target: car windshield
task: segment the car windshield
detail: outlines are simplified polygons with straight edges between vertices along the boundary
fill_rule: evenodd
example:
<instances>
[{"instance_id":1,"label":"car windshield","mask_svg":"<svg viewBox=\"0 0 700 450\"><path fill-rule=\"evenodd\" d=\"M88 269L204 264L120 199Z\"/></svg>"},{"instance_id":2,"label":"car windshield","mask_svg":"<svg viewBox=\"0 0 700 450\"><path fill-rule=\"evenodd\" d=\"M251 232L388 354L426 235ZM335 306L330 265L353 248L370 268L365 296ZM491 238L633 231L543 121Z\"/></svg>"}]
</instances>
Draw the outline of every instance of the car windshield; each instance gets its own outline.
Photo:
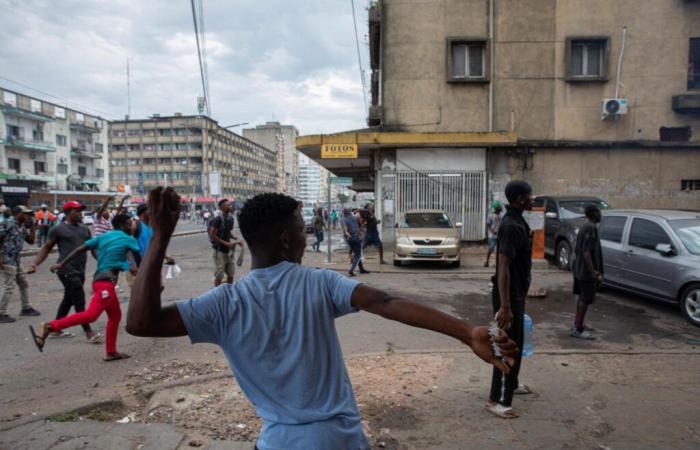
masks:
<instances>
[{"instance_id":1,"label":"car windshield","mask_svg":"<svg viewBox=\"0 0 700 450\"><path fill-rule=\"evenodd\" d=\"M686 219L682 220L675 220L669 221L669 223L685 246L689 252L695 255L700 255L700 220L696 219Z\"/></svg>"},{"instance_id":2,"label":"car windshield","mask_svg":"<svg viewBox=\"0 0 700 450\"><path fill-rule=\"evenodd\" d=\"M561 219L573 219L583 217L585 216L585 207L592 204L598 206L601 210L608 209L610 207L607 203L601 200L568 200L566 201L561 201L559 204L561 212Z\"/></svg>"},{"instance_id":3,"label":"car windshield","mask_svg":"<svg viewBox=\"0 0 700 450\"><path fill-rule=\"evenodd\" d=\"M447 214L438 212L434 213L412 213L406 214L400 226L402 228L453 228L452 224Z\"/></svg>"}]
</instances>

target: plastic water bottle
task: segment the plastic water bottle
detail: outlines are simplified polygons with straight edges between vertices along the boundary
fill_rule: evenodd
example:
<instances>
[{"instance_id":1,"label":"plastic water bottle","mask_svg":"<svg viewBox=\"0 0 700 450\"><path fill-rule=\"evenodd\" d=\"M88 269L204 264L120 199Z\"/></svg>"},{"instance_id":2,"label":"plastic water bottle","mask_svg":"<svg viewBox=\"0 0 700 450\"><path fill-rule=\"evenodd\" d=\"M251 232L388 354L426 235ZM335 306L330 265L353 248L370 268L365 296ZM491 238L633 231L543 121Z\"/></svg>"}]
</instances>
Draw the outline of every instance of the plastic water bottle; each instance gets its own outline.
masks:
<instances>
[{"instance_id":1,"label":"plastic water bottle","mask_svg":"<svg viewBox=\"0 0 700 450\"><path fill-rule=\"evenodd\" d=\"M525 314L524 317L524 340L522 354L523 357L527 357L531 356L534 352L534 348L532 340L532 336L534 328L532 319L529 315Z\"/></svg>"}]
</instances>

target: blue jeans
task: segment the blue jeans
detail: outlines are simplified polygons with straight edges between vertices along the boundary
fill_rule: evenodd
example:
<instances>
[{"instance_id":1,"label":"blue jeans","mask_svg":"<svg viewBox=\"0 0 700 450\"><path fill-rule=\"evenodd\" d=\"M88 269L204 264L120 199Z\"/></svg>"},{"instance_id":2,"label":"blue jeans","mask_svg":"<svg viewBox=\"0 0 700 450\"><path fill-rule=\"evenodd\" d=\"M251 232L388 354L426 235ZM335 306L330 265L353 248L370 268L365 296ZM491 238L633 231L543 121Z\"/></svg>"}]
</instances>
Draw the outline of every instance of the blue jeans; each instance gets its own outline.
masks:
<instances>
[{"instance_id":1,"label":"blue jeans","mask_svg":"<svg viewBox=\"0 0 700 450\"><path fill-rule=\"evenodd\" d=\"M359 264L361 271L363 268L361 262L362 242L358 236L352 236L348 241L348 243L352 252L352 260L351 265L350 272L353 272L358 265Z\"/></svg>"},{"instance_id":2,"label":"blue jeans","mask_svg":"<svg viewBox=\"0 0 700 450\"><path fill-rule=\"evenodd\" d=\"M324 240L324 235L323 231L316 231L315 233L316 241L313 245L312 247L317 251L321 250L320 249L320 245Z\"/></svg>"}]
</instances>

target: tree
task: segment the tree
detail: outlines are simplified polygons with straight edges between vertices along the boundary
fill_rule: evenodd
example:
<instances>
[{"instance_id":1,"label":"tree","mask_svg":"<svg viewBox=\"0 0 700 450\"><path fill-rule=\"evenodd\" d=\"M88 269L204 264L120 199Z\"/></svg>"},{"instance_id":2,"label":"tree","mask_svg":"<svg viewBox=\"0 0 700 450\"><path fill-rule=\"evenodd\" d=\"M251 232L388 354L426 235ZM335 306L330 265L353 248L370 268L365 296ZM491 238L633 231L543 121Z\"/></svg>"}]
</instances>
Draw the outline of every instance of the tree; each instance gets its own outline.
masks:
<instances>
[{"instance_id":1,"label":"tree","mask_svg":"<svg viewBox=\"0 0 700 450\"><path fill-rule=\"evenodd\" d=\"M343 193L338 193L337 195L338 201L339 201L341 205L345 205L349 200L349 196Z\"/></svg>"}]
</instances>

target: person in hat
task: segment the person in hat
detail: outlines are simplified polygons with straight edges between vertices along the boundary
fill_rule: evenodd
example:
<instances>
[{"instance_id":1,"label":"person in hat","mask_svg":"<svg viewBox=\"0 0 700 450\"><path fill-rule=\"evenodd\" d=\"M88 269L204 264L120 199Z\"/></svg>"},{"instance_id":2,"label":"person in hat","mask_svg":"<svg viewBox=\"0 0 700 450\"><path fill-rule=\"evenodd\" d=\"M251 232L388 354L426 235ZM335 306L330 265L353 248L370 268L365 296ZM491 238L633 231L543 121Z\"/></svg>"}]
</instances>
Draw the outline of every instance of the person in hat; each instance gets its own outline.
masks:
<instances>
[{"instance_id":1,"label":"person in hat","mask_svg":"<svg viewBox=\"0 0 700 450\"><path fill-rule=\"evenodd\" d=\"M0 260L0 323L11 323L17 320L7 314L8 303L14 289L15 281L20 289L21 306L20 316L37 316L41 314L29 305L28 290L28 285L25 273L21 266L20 260L24 242L31 244L35 243L36 231L35 223L33 219L33 210L23 205L12 208L12 216L6 219L0 226L0 242L2 246L2 254Z\"/></svg>"},{"instance_id":2,"label":"person in hat","mask_svg":"<svg viewBox=\"0 0 700 450\"><path fill-rule=\"evenodd\" d=\"M55 245L58 245L58 254L57 263L61 263L71 253L83 245L91 238L90 229L82 223L82 212L86 206L76 201L65 202L62 209L66 219L58 225L51 229L47 240L28 269L28 273L34 273L40 265L44 262ZM56 315L56 320L66 317L72 307L77 313L85 310L85 297L84 286L87 255L83 253L65 266L57 275L64 288L64 294ZM90 343L99 343L101 334L92 330L90 324L81 324L87 339ZM57 331L50 336L57 337L73 337L73 334L65 331Z\"/></svg>"},{"instance_id":3,"label":"person in hat","mask_svg":"<svg viewBox=\"0 0 700 450\"><path fill-rule=\"evenodd\" d=\"M32 338L39 351L43 351L47 338L51 332L59 332L64 329L71 327L95 322L103 312L107 312L106 337L106 350L105 361L114 361L130 357L117 351L117 339L121 314L121 308L115 287L118 281L119 272L131 270L127 258L129 252L133 257L138 265L141 261L138 242L134 237L130 235L132 218L126 214L117 214L112 221L113 230L88 240L59 263L50 268L55 272L63 272L71 263L89 250L96 250L97 256L97 268L92 283L93 293L88 308L82 312L77 312L61 319L40 323L38 334L33 327L29 326Z\"/></svg>"},{"instance_id":4,"label":"person in hat","mask_svg":"<svg viewBox=\"0 0 700 450\"><path fill-rule=\"evenodd\" d=\"M497 239L498 233L503 217L503 211L501 203L496 200L491 204L493 212L487 217L488 246L486 262L484 263L484 267L489 267L490 258L497 246Z\"/></svg>"},{"instance_id":5,"label":"person in hat","mask_svg":"<svg viewBox=\"0 0 700 450\"><path fill-rule=\"evenodd\" d=\"M56 216L49 211L47 204L42 204L40 210L36 214L36 219L38 231L37 235L38 245L41 246L45 243L48 237L49 231L52 225L56 220Z\"/></svg>"}]
</instances>

